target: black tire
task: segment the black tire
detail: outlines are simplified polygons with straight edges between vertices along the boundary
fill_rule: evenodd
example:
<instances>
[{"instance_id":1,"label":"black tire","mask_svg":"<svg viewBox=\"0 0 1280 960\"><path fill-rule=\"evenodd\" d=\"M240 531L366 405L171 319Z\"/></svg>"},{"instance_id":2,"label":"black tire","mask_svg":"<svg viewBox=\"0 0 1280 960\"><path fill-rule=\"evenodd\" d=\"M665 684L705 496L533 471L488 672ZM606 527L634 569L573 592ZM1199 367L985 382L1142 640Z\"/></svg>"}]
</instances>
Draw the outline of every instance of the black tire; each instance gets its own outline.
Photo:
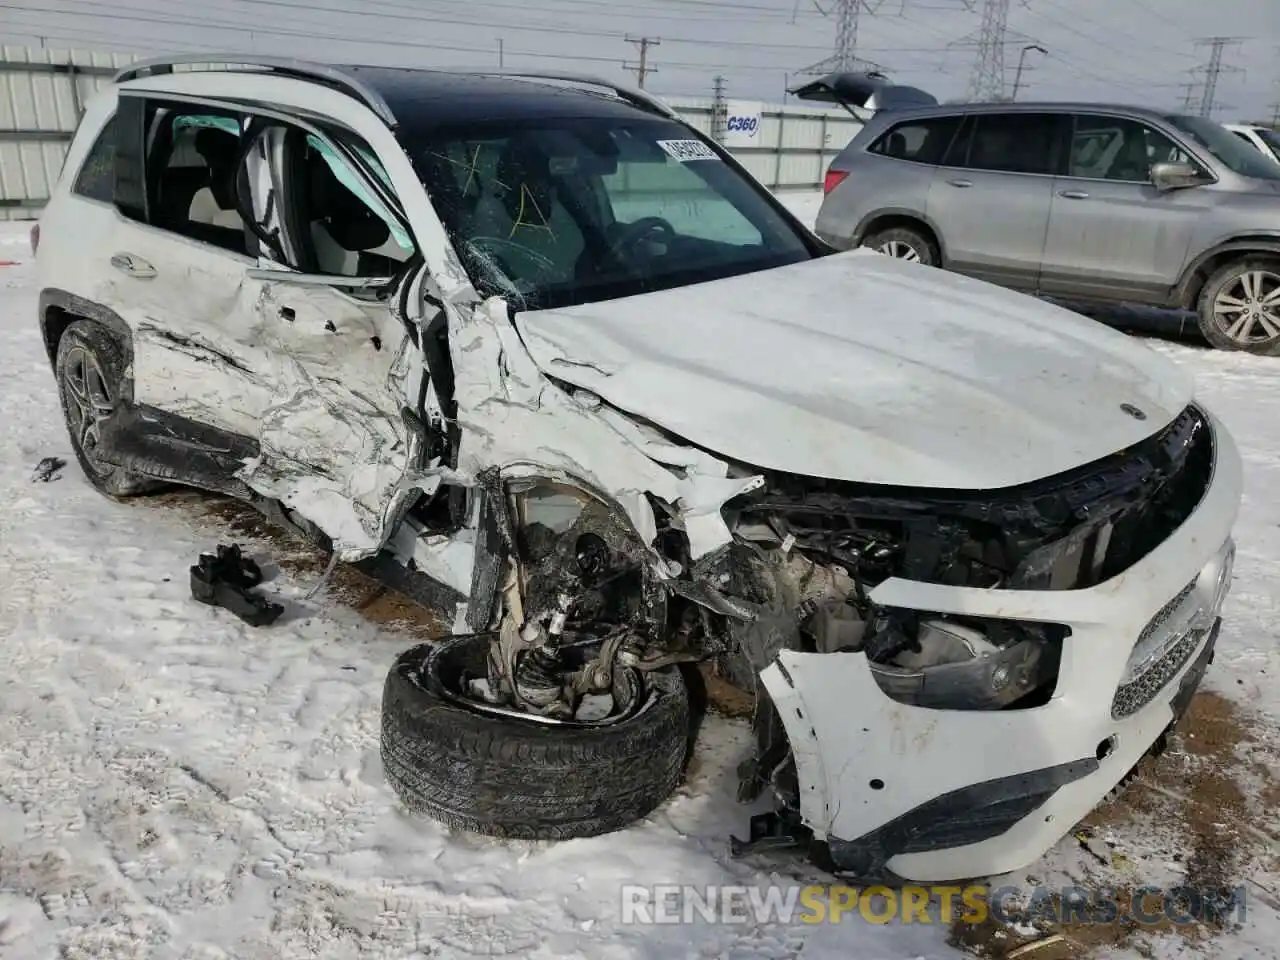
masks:
<instances>
[{"instance_id":1,"label":"black tire","mask_svg":"<svg viewBox=\"0 0 1280 960\"><path fill-rule=\"evenodd\" d=\"M59 339L55 362L55 374L64 418L74 453L87 479L98 491L111 498L121 499L147 493L160 488L163 484L130 473L118 466L103 462L85 444L90 438L82 428L84 411L76 399L76 382L86 384L94 380L94 392L101 386L102 396L94 398L114 405L127 398L122 393L127 388L125 375L126 363L123 349L111 332L93 321L79 320L70 324ZM90 372L84 365L86 360L94 368Z\"/></svg>"},{"instance_id":2,"label":"black tire","mask_svg":"<svg viewBox=\"0 0 1280 960\"><path fill-rule=\"evenodd\" d=\"M914 251L915 257L913 261L928 266L937 266L940 262L939 250L933 240L920 230L906 227L895 227L871 234L863 239L861 246L881 252L887 252L884 248L897 244L899 249L907 249ZM911 257L901 256L899 258L911 260Z\"/></svg>"},{"instance_id":3,"label":"black tire","mask_svg":"<svg viewBox=\"0 0 1280 960\"><path fill-rule=\"evenodd\" d=\"M1248 324L1241 335L1233 336L1227 332L1233 315L1224 320L1215 313L1215 304L1219 297L1236 287L1239 298L1247 300L1242 287L1247 275L1265 278L1264 295L1280 289L1280 260L1268 258L1250 258L1225 265L1217 270L1209 277L1201 291L1197 304L1198 325L1203 336L1215 349L1241 351L1266 356L1280 356L1280 332L1273 336L1265 336L1265 329L1258 320ZM1278 309L1268 310L1269 321L1274 325L1280 313ZM1263 334L1254 339L1254 333Z\"/></svg>"},{"instance_id":4,"label":"black tire","mask_svg":"<svg viewBox=\"0 0 1280 960\"><path fill-rule=\"evenodd\" d=\"M408 809L459 830L496 837L533 840L558 840L594 836L618 830L652 812L678 786L685 763L690 722L689 697L679 672L672 668L644 674L648 707L612 726L545 725L536 721L483 713L447 695L441 676L463 661L474 671L484 660L490 637L483 635L458 635L409 649L396 660L386 679L382 707L381 755L386 779Z\"/></svg>"}]
</instances>

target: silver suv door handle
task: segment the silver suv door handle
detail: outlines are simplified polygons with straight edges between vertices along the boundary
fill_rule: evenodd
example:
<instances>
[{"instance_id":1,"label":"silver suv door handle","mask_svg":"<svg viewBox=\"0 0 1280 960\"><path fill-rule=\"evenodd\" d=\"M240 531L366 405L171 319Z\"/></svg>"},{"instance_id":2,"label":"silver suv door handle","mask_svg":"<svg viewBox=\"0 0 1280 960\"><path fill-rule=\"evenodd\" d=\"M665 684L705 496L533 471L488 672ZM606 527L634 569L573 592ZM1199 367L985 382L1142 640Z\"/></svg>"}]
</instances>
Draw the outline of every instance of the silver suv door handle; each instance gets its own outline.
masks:
<instances>
[{"instance_id":1,"label":"silver suv door handle","mask_svg":"<svg viewBox=\"0 0 1280 960\"><path fill-rule=\"evenodd\" d=\"M973 184L971 180L965 179L953 179L948 181L950 185L960 188L964 188L971 187Z\"/></svg>"},{"instance_id":2,"label":"silver suv door handle","mask_svg":"<svg viewBox=\"0 0 1280 960\"><path fill-rule=\"evenodd\" d=\"M120 252L111 256L110 261L111 265L119 271L135 278L144 279L154 278L157 274L155 268L144 260L126 252Z\"/></svg>"},{"instance_id":3,"label":"silver suv door handle","mask_svg":"<svg viewBox=\"0 0 1280 960\"><path fill-rule=\"evenodd\" d=\"M1075 190L1064 190L1059 192L1059 196L1070 199L1087 199L1089 196L1088 192Z\"/></svg>"}]
</instances>

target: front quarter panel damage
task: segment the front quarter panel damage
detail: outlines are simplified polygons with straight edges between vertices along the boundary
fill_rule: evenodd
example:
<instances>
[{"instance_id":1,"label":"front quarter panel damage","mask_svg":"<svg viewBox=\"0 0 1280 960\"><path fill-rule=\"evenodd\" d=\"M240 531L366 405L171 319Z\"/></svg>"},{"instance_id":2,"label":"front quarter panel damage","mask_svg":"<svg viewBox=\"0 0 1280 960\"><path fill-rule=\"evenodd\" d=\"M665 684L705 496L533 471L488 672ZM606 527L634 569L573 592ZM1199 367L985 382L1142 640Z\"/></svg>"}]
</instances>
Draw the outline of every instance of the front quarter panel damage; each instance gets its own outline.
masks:
<instances>
[{"instance_id":1,"label":"front quarter panel damage","mask_svg":"<svg viewBox=\"0 0 1280 960\"><path fill-rule=\"evenodd\" d=\"M729 479L726 464L697 451L684 451L643 434L633 422L590 397L571 396L543 375L529 356L509 316L507 302L495 297L470 310L451 310L451 349L455 366L455 393L461 437L459 472L473 477L488 469L525 465L578 478L610 496L624 511L645 544L651 544L658 530L649 495L676 507L689 534L694 560L723 546L733 539L718 511L732 497L759 484L759 478Z\"/></svg>"}]
</instances>

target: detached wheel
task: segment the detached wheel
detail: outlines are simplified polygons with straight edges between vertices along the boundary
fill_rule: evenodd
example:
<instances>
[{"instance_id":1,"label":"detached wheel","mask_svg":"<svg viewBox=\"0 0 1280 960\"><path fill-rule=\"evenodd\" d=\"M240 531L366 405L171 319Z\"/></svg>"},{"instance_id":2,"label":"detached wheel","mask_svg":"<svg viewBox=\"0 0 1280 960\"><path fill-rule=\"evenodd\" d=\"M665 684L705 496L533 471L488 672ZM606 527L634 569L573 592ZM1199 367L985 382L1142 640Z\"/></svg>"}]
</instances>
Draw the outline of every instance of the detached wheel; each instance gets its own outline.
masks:
<instances>
[{"instance_id":1,"label":"detached wheel","mask_svg":"<svg viewBox=\"0 0 1280 960\"><path fill-rule=\"evenodd\" d=\"M941 258L933 241L920 231L911 228L897 227L877 232L865 238L861 245L891 257L919 263L929 266L937 266Z\"/></svg>"},{"instance_id":2,"label":"detached wheel","mask_svg":"<svg viewBox=\"0 0 1280 960\"><path fill-rule=\"evenodd\" d=\"M125 498L159 489L159 483L132 474L102 459L100 424L113 413L121 399L126 365L123 350L112 334L100 325L88 320L79 320L70 325L59 340L55 363L55 373L64 416L74 453L87 479L99 491L112 498Z\"/></svg>"},{"instance_id":3,"label":"detached wheel","mask_svg":"<svg viewBox=\"0 0 1280 960\"><path fill-rule=\"evenodd\" d=\"M1201 293L1198 304L1198 325L1205 338L1214 348L1240 351L1269 356L1280 356L1280 260L1250 259L1225 266L1210 276Z\"/></svg>"},{"instance_id":4,"label":"detached wheel","mask_svg":"<svg viewBox=\"0 0 1280 960\"><path fill-rule=\"evenodd\" d=\"M678 671L671 669L649 672L615 671L613 701L619 708L616 717L600 722L553 722L501 710L465 695L471 678L484 676L490 635L461 635L416 647L399 656L386 678L382 708L381 754L386 778L407 808L456 829L502 838L554 840L594 836L618 830L650 813L673 792L680 779L686 756L690 724L689 695Z\"/></svg>"}]
</instances>

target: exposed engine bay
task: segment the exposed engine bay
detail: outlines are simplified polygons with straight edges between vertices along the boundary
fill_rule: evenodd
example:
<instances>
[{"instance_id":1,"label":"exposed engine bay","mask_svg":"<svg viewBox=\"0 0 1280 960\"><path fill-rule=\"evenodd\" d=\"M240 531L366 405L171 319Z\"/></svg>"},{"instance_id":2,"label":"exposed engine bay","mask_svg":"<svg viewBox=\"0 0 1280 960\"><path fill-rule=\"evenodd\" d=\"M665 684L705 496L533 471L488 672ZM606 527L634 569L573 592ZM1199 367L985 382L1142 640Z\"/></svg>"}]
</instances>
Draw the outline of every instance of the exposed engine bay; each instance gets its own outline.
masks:
<instances>
[{"instance_id":1,"label":"exposed engine bay","mask_svg":"<svg viewBox=\"0 0 1280 960\"><path fill-rule=\"evenodd\" d=\"M501 508L491 519L508 559L495 569L499 638L492 645L482 699L494 709L525 713L550 722L609 723L636 704L607 703L619 670L642 672L680 662L711 661L720 675L755 698L756 757L741 768L740 798L750 800L769 788L787 808L799 804L788 740L756 676L785 649L820 653L862 652L882 692L901 703L947 710L1014 710L1044 703L1053 693L1066 628L1053 624L960 617L878 606L868 594L889 578L982 589L1065 590L1088 588L1119 574L1159 545L1193 512L1209 483L1213 462L1212 437L1202 412L1190 405L1170 425L1141 444L1064 475L994 493L923 493L763 472L765 485L728 501L722 512L733 542L693 562L677 511L651 496L658 536L648 545L609 498L573 484L536 477L490 485Z\"/></svg>"}]
</instances>

